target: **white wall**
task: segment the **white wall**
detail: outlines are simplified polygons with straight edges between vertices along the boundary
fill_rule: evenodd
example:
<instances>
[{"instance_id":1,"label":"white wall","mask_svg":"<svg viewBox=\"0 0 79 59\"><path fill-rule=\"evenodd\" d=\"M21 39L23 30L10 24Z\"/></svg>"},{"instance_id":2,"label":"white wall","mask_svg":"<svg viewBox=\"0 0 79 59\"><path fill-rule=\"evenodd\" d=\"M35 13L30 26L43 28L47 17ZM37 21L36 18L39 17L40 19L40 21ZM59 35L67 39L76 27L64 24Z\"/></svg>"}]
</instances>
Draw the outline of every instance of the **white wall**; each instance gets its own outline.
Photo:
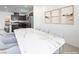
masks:
<instances>
[{"instance_id":1,"label":"white wall","mask_svg":"<svg viewBox=\"0 0 79 59\"><path fill-rule=\"evenodd\" d=\"M75 13L74 20L74 25L70 25L58 24L45 24L44 19L44 12L50 10L58 8L65 7L62 5L58 5L60 6L57 5L55 6L34 6L34 28L39 28L43 30L48 31L52 33L55 33L61 36L64 36L64 38L66 41L68 43L74 46L79 47L79 6L74 6L75 10L74 8Z\"/></svg>"},{"instance_id":2,"label":"white wall","mask_svg":"<svg viewBox=\"0 0 79 59\"><path fill-rule=\"evenodd\" d=\"M5 22L3 21L5 20L5 16L9 16L13 13L5 12L0 11L0 29L4 29Z\"/></svg>"}]
</instances>

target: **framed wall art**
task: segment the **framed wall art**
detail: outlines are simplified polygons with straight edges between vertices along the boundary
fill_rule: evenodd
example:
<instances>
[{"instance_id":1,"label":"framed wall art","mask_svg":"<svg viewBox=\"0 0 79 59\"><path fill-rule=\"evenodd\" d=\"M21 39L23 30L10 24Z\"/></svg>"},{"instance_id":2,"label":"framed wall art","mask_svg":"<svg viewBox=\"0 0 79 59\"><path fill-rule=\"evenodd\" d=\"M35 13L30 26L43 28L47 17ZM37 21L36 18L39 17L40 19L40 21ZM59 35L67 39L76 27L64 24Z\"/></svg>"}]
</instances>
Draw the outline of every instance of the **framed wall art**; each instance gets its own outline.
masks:
<instances>
[{"instance_id":1,"label":"framed wall art","mask_svg":"<svg viewBox=\"0 0 79 59\"><path fill-rule=\"evenodd\" d=\"M58 8L57 10L55 10L51 11L51 17L52 23L60 23L60 12Z\"/></svg>"},{"instance_id":2,"label":"framed wall art","mask_svg":"<svg viewBox=\"0 0 79 59\"><path fill-rule=\"evenodd\" d=\"M74 24L74 6L67 6L65 7L56 9L51 11L45 12L45 21L46 23L59 24Z\"/></svg>"},{"instance_id":3,"label":"framed wall art","mask_svg":"<svg viewBox=\"0 0 79 59\"><path fill-rule=\"evenodd\" d=\"M51 12L49 11L47 12L45 12L45 23L51 23Z\"/></svg>"},{"instance_id":4,"label":"framed wall art","mask_svg":"<svg viewBox=\"0 0 79 59\"><path fill-rule=\"evenodd\" d=\"M66 24L73 24L74 22L74 10L73 6L67 6L69 7L62 8L61 11L61 23Z\"/></svg>"}]
</instances>

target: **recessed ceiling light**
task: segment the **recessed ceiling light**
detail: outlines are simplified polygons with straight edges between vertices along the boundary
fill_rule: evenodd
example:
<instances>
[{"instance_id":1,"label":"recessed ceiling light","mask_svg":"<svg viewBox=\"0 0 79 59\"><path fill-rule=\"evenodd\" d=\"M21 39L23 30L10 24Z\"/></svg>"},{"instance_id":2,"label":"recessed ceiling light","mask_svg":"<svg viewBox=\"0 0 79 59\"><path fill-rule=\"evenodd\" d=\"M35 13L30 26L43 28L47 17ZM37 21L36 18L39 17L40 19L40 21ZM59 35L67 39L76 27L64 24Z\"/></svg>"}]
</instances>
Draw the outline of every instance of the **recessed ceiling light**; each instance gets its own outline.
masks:
<instances>
[{"instance_id":1,"label":"recessed ceiling light","mask_svg":"<svg viewBox=\"0 0 79 59\"><path fill-rule=\"evenodd\" d=\"M23 12L27 12L29 10L22 9L19 11Z\"/></svg>"},{"instance_id":2,"label":"recessed ceiling light","mask_svg":"<svg viewBox=\"0 0 79 59\"><path fill-rule=\"evenodd\" d=\"M4 8L7 8L7 6L4 6Z\"/></svg>"},{"instance_id":3,"label":"recessed ceiling light","mask_svg":"<svg viewBox=\"0 0 79 59\"><path fill-rule=\"evenodd\" d=\"M29 6L25 5L23 6L26 8Z\"/></svg>"},{"instance_id":4,"label":"recessed ceiling light","mask_svg":"<svg viewBox=\"0 0 79 59\"><path fill-rule=\"evenodd\" d=\"M21 9L20 11L23 12L25 10Z\"/></svg>"}]
</instances>

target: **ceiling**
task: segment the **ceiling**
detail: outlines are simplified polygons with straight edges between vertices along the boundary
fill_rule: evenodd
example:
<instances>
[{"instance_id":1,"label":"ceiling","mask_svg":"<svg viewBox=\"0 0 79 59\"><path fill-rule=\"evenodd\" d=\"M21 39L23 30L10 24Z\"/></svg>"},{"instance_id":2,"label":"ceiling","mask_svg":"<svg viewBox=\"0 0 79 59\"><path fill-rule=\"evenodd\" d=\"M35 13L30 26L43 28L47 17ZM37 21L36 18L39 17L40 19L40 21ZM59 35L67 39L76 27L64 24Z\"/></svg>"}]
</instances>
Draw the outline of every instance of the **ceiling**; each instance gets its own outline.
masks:
<instances>
[{"instance_id":1,"label":"ceiling","mask_svg":"<svg viewBox=\"0 0 79 59\"><path fill-rule=\"evenodd\" d=\"M0 11L7 12L17 12L22 13L26 13L30 11L33 11L33 6L31 5L0 5Z\"/></svg>"}]
</instances>

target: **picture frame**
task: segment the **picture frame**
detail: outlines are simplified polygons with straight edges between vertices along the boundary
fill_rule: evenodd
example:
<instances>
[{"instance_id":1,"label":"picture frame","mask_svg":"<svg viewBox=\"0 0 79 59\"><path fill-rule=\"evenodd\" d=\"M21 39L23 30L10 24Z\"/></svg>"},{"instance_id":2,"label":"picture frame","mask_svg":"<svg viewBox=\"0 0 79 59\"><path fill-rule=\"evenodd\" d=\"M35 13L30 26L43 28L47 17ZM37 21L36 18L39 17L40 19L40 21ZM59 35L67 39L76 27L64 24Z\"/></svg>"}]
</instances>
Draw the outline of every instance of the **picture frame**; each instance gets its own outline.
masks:
<instances>
[{"instance_id":1,"label":"picture frame","mask_svg":"<svg viewBox=\"0 0 79 59\"><path fill-rule=\"evenodd\" d=\"M68 6L66 7L61 9L61 23L64 24L74 24L74 7L72 6Z\"/></svg>"},{"instance_id":2,"label":"picture frame","mask_svg":"<svg viewBox=\"0 0 79 59\"><path fill-rule=\"evenodd\" d=\"M51 12L49 11L47 12L45 12L45 23L51 23Z\"/></svg>"},{"instance_id":3,"label":"picture frame","mask_svg":"<svg viewBox=\"0 0 79 59\"><path fill-rule=\"evenodd\" d=\"M52 23L54 23L59 24L60 22L60 11L61 10L58 9L51 11L52 18L51 16Z\"/></svg>"},{"instance_id":4,"label":"picture frame","mask_svg":"<svg viewBox=\"0 0 79 59\"><path fill-rule=\"evenodd\" d=\"M46 11L45 14L45 23L58 24L65 24L69 25L70 23L70 25L74 24L74 7L75 6L71 5L69 6L68 6L56 9L50 11Z\"/></svg>"}]
</instances>

